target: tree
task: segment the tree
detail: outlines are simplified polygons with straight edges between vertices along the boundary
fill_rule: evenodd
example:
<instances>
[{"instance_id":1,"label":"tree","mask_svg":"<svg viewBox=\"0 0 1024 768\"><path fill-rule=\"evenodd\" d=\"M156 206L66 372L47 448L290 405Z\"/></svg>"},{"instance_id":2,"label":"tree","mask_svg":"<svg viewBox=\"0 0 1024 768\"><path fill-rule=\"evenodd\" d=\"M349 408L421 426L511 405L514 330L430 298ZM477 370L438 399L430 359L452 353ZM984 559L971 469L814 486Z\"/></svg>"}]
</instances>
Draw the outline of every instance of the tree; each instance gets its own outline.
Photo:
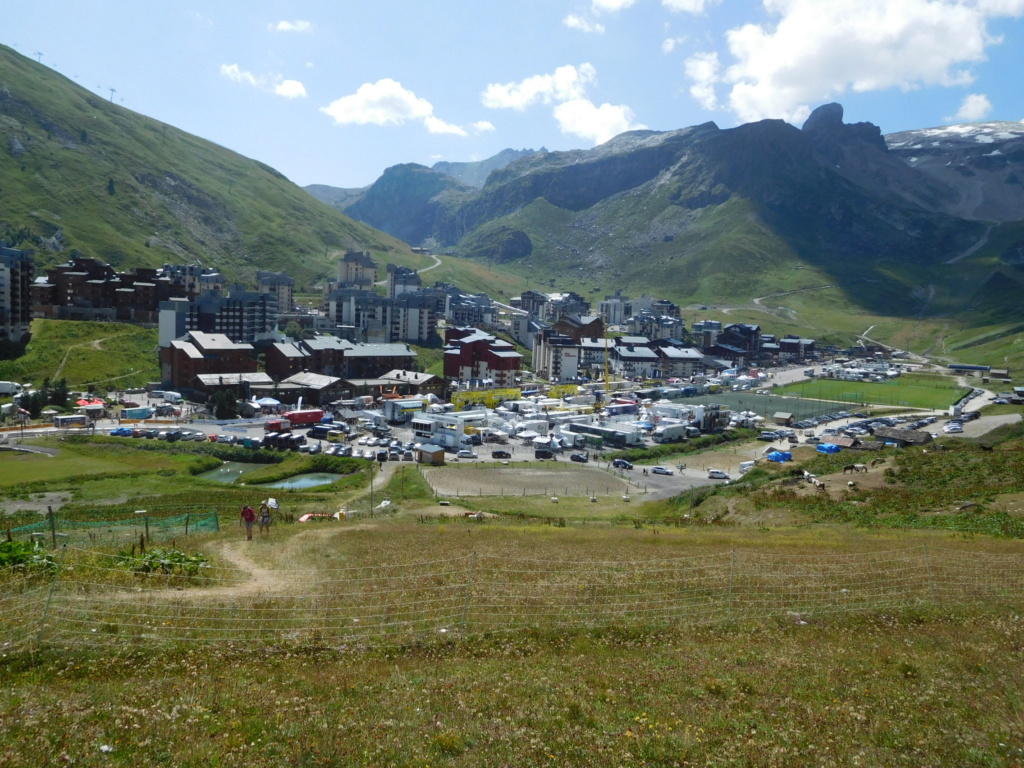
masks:
<instances>
[{"instance_id":1,"label":"tree","mask_svg":"<svg viewBox=\"0 0 1024 768\"><path fill-rule=\"evenodd\" d=\"M286 325L283 332L290 338L297 341L303 339L303 331L301 325L295 320L291 320Z\"/></svg>"},{"instance_id":2,"label":"tree","mask_svg":"<svg viewBox=\"0 0 1024 768\"><path fill-rule=\"evenodd\" d=\"M236 400L232 392L226 391L218 391L211 396L209 400L208 407L213 414L214 418L220 420L235 418L237 415Z\"/></svg>"}]
</instances>

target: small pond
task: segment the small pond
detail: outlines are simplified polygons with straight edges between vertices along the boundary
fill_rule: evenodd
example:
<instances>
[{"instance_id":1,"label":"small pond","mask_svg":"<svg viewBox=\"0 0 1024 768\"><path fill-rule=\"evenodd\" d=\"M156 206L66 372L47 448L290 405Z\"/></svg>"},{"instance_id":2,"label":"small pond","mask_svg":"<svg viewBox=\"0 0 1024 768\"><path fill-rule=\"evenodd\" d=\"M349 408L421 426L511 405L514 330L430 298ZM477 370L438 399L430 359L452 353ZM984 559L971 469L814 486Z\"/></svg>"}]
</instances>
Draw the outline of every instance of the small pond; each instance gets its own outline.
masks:
<instances>
[{"instance_id":1,"label":"small pond","mask_svg":"<svg viewBox=\"0 0 1024 768\"><path fill-rule=\"evenodd\" d=\"M260 468L266 465L253 463L226 461L218 468L195 476L202 479L228 483L234 482L237 478L246 473Z\"/></svg>"},{"instance_id":2,"label":"small pond","mask_svg":"<svg viewBox=\"0 0 1024 768\"><path fill-rule=\"evenodd\" d=\"M293 476L285 480L274 483L266 484L261 484L260 487L287 489L302 489L331 483L341 479L343 475L331 473L307 473Z\"/></svg>"}]
</instances>

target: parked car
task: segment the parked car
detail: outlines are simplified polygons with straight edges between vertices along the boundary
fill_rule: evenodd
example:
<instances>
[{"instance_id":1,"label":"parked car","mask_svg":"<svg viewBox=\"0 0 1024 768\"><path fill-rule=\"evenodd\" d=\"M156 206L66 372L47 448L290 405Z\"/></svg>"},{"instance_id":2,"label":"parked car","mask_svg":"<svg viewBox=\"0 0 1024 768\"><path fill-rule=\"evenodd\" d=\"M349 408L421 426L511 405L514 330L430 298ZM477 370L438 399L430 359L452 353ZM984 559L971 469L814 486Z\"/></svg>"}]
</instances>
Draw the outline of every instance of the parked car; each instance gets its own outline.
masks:
<instances>
[{"instance_id":1,"label":"parked car","mask_svg":"<svg viewBox=\"0 0 1024 768\"><path fill-rule=\"evenodd\" d=\"M504 450L495 450L491 452L492 458L497 459L511 459L512 457L511 452Z\"/></svg>"},{"instance_id":2,"label":"parked car","mask_svg":"<svg viewBox=\"0 0 1024 768\"><path fill-rule=\"evenodd\" d=\"M731 476L727 473L721 470L717 469L709 469L707 475L709 479L715 479L730 480Z\"/></svg>"},{"instance_id":3,"label":"parked car","mask_svg":"<svg viewBox=\"0 0 1024 768\"><path fill-rule=\"evenodd\" d=\"M626 460L622 459L617 459L612 462L613 467L628 470L633 470L633 464Z\"/></svg>"},{"instance_id":4,"label":"parked car","mask_svg":"<svg viewBox=\"0 0 1024 768\"><path fill-rule=\"evenodd\" d=\"M456 455L458 459L473 459L477 458L477 454L471 450L467 449L463 449L458 451Z\"/></svg>"},{"instance_id":5,"label":"parked car","mask_svg":"<svg viewBox=\"0 0 1024 768\"><path fill-rule=\"evenodd\" d=\"M651 473L661 475L672 475L675 473L672 469L659 465L651 468Z\"/></svg>"},{"instance_id":6,"label":"parked car","mask_svg":"<svg viewBox=\"0 0 1024 768\"><path fill-rule=\"evenodd\" d=\"M589 461L589 457L583 453L574 453L570 455L570 460L574 462L581 463L586 463Z\"/></svg>"}]
</instances>

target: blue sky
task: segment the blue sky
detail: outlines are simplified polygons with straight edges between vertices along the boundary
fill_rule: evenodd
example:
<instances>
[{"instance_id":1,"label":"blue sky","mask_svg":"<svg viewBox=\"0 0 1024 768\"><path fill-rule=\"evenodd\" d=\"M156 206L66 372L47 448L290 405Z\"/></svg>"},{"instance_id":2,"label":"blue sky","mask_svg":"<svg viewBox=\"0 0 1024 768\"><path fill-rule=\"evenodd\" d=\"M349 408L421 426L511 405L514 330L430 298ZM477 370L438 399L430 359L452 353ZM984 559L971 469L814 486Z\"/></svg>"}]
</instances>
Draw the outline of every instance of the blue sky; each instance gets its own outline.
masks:
<instances>
[{"instance_id":1,"label":"blue sky","mask_svg":"<svg viewBox=\"0 0 1024 768\"><path fill-rule=\"evenodd\" d=\"M724 128L758 119L781 118L800 126L811 108L833 100L844 104L846 122L871 121L886 133L958 122L1024 119L1024 0L427 0L338 0L317 2L81 0L33 0L16 13L5 13L0 40L81 84L124 105L273 166L297 183L357 187L372 183L386 167L399 163L478 160L507 148L587 149L629 128L669 130L712 121Z\"/></svg>"}]
</instances>

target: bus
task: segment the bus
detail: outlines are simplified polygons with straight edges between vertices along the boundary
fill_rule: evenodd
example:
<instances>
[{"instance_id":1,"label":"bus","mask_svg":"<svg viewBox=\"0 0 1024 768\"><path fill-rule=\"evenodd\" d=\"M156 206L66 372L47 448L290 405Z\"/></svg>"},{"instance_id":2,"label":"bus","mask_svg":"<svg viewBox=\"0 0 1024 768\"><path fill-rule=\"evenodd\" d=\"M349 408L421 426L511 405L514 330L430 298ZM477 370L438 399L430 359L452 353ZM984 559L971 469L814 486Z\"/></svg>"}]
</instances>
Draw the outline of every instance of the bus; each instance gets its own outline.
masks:
<instances>
[{"instance_id":1,"label":"bus","mask_svg":"<svg viewBox=\"0 0 1024 768\"><path fill-rule=\"evenodd\" d=\"M68 415L55 415L53 423L56 428L66 429L69 428L79 428L86 427L89 423L87 417L83 414L70 414Z\"/></svg>"}]
</instances>

